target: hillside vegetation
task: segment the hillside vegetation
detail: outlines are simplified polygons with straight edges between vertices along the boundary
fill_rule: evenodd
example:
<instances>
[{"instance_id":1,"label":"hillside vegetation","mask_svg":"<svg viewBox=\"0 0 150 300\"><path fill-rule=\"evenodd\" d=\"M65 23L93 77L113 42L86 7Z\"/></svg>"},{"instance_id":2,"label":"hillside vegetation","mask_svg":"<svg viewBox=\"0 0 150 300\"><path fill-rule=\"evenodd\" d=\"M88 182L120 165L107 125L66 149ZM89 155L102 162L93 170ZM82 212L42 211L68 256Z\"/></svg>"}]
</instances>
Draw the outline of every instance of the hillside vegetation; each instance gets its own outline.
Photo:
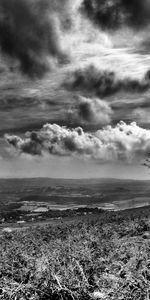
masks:
<instances>
[{"instance_id":1,"label":"hillside vegetation","mask_svg":"<svg viewBox=\"0 0 150 300\"><path fill-rule=\"evenodd\" d=\"M82 220L75 220L69 223L65 222L52 226L38 227L30 229L24 229L10 233L2 233L0 237L0 299L13 300L75 300L106 299L121 300L128 299L145 300L150 299L150 231L149 218L150 208L146 208L143 212L139 210L132 211L125 213L105 213L104 217L97 216L92 216Z\"/></svg>"}]
</instances>

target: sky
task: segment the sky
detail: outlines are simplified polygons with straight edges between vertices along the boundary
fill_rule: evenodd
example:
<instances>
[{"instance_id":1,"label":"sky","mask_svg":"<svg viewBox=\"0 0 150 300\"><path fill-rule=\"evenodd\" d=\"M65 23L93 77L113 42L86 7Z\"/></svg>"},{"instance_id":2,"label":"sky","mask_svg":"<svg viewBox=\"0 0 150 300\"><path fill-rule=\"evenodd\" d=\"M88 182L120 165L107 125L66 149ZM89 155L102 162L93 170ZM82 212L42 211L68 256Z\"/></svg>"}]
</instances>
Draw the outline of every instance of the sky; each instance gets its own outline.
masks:
<instances>
[{"instance_id":1,"label":"sky","mask_svg":"<svg viewBox=\"0 0 150 300\"><path fill-rule=\"evenodd\" d=\"M150 174L149 168L150 150L150 60L150 0L129 0L73 0L0 0L0 177L43 177L82 178L107 177L141 179L150 179Z\"/></svg>"}]
</instances>

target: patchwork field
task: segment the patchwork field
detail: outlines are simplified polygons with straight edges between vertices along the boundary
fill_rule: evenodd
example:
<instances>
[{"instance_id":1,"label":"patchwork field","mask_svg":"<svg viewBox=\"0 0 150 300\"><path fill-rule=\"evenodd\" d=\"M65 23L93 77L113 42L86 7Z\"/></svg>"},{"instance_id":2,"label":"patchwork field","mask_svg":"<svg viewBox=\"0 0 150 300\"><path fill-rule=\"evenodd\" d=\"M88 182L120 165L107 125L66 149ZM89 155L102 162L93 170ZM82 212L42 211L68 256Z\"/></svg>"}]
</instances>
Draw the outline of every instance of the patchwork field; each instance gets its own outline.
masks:
<instances>
[{"instance_id":1,"label":"patchwork field","mask_svg":"<svg viewBox=\"0 0 150 300\"><path fill-rule=\"evenodd\" d=\"M19 220L19 217L23 218L28 216L30 219L41 215L45 217L51 217L67 215L74 212L79 213L93 212L95 209L118 210L140 207L150 205L150 181L121 180L113 179L99 179L77 180L49 179L49 178L35 178L31 179L0 179L0 216L2 221L5 218Z\"/></svg>"}]
</instances>

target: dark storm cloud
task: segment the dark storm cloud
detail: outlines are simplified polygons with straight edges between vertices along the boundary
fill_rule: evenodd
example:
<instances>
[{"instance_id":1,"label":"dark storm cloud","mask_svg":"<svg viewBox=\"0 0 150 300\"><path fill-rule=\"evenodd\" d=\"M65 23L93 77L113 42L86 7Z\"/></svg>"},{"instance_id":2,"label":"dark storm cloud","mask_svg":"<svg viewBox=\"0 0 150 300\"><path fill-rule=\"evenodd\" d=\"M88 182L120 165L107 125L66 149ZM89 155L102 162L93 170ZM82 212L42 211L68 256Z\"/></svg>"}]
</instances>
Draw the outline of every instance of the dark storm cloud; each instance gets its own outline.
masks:
<instances>
[{"instance_id":1,"label":"dark storm cloud","mask_svg":"<svg viewBox=\"0 0 150 300\"><path fill-rule=\"evenodd\" d=\"M140 127L134 122L129 125L122 121L121 121L115 126L107 126L100 130L98 130L92 133L86 132L85 133L81 127L71 129L54 124L45 124L40 131L27 133L24 139L18 136L10 135L5 136L7 143L19 154L29 154L32 156L38 155L39 156L45 155L72 156L76 155L84 158L85 157L95 159L101 162L116 161L123 161L130 163L149 157L150 149L150 130L147 130Z\"/></svg>"},{"instance_id":2,"label":"dark storm cloud","mask_svg":"<svg viewBox=\"0 0 150 300\"><path fill-rule=\"evenodd\" d=\"M81 97L81 96L76 100L76 104L70 111L69 109L68 116L71 124L77 123L83 127L86 128L86 126L90 127L91 129L97 127L97 128L111 123L111 118L113 114L113 112L109 104L106 102L96 98L91 98Z\"/></svg>"},{"instance_id":3,"label":"dark storm cloud","mask_svg":"<svg viewBox=\"0 0 150 300\"><path fill-rule=\"evenodd\" d=\"M86 92L93 94L97 96L102 97L110 96L118 92L131 92L129 93L143 92L147 90L150 86L150 75L148 71L141 81L128 78L120 79L118 79L115 73L110 71L101 71L97 69L93 66L91 65L84 69L78 69L69 74L68 78L66 78L66 82L64 83L64 87L70 90L74 90Z\"/></svg>"},{"instance_id":4,"label":"dark storm cloud","mask_svg":"<svg viewBox=\"0 0 150 300\"><path fill-rule=\"evenodd\" d=\"M132 27L136 29L142 28L150 23L150 4L148 0L100 0L102 1L96 0L84 0L83 3L82 8L82 12L86 14L93 22L101 27L101 28L106 29L116 29L122 26L123 25L127 25Z\"/></svg>"},{"instance_id":5,"label":"dark storm cloud","mask_svg":"<svg viewBox=\"0 0 150 300\"><path fill-rule=\"evenodd\" d=\"M30 137L26 139L27 140L23 143L22 139L20 137L16 136L6 136L7 140L11 146L12 145L15 148L20 148L20 151L27 154L36 155L41 155L42 148L40 142L40 141L37 134L33 132L30 135Z\"/></svg>"},{"instance_id":6,"label":"dark storm cloud","mask_svg":"<svg viewBox=\"0 0 150 300\"><path fill-rule=\"evenodd\" d=\"M60 60L64 58L59 43L54 14L54 11L58 9L57 5L56 5L58 1L38 0L0 0L0 45L2 53L6 55L19 62L21 70L25 73L31 76L41 76L48 68L48 64L47 57L50 55Z\"/></svg>"}]
</instances>

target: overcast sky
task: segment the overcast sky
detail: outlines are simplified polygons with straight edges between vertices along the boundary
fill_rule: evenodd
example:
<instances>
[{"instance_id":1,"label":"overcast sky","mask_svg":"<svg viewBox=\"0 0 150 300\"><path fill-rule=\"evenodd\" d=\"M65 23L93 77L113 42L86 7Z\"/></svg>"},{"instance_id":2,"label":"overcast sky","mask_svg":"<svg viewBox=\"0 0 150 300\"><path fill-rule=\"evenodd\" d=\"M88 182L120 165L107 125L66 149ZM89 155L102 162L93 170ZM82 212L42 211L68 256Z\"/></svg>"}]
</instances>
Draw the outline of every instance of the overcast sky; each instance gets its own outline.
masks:
<instances>
[{"instance_id":1,"label":"overcast sky","mask_svg":"<svg viewBox=\"0 0 150 300\"><path fill-rule=\"evenodd\" d=\"M65 178L96 177L108 177L150 179L149 169L143 165L150 155L150 17L150 5L148 0L141 1L137 0L126 1L122 0L60 0L0 0L0 142L0 177L61 177Z\"/></svg>"}]
</instances>

